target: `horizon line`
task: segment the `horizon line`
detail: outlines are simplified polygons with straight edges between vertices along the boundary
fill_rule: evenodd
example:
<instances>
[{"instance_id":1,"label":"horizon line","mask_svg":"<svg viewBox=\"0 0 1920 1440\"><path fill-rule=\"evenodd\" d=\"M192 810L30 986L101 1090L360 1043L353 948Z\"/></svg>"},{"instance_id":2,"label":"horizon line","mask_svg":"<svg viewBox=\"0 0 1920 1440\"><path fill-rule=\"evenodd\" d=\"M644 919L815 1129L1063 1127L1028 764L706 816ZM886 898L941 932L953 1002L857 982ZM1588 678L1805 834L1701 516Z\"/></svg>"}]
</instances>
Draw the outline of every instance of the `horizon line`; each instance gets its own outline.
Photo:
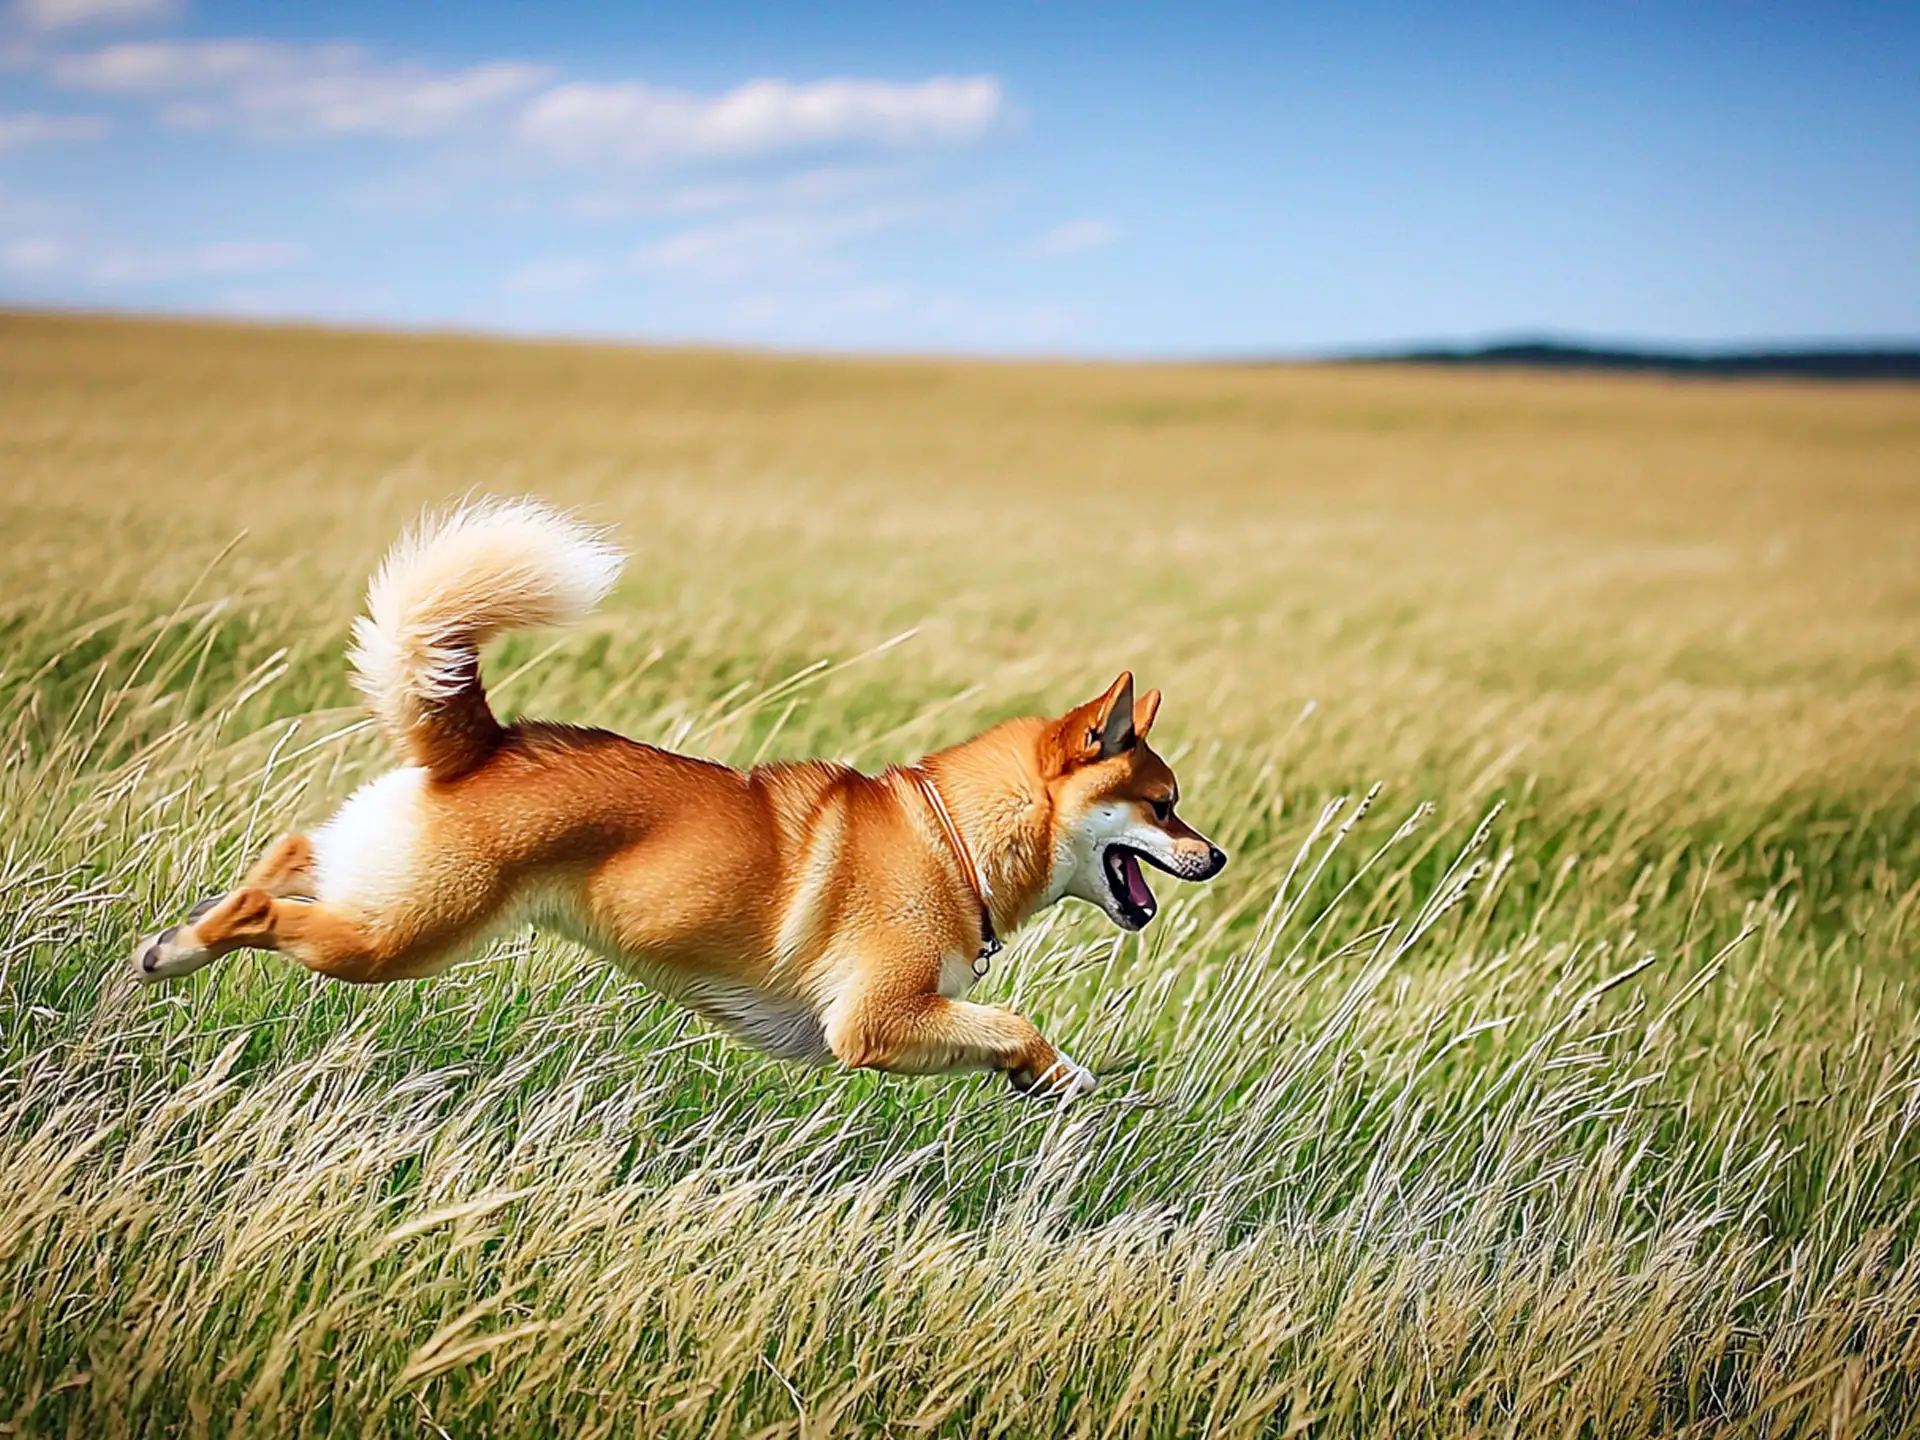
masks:
<instances>
[{"instance_id":1,"label":"horizon line","mask_svg":"<svg viewBox=\"0 0 1920 1440\"><path fill-rule=\"evenodd\" d=\"M407 321L289 314L251 314L191 307L48 304L0 298L0 318L72 319L244 329L307 330L330 334L715 353L833 360L1170 366L1393 365L1562 369L1595 368L1616 371L1669 369L1707 374L1717 366L1750 366L1757 362L1892 361L1900 367L1897 375L1862 378L1920 378L1920 336L1771 337L1707 342L1673 342L1605 337L1550 328L1498 329L1462 337L1428 338L1323 348L1255 348L1101 352L948 347L803 345L706 337L608 333L604 331L526 328L470 322ZM1848 378L1824 373L1815 378Z\"/></svg>"}]
</instances>

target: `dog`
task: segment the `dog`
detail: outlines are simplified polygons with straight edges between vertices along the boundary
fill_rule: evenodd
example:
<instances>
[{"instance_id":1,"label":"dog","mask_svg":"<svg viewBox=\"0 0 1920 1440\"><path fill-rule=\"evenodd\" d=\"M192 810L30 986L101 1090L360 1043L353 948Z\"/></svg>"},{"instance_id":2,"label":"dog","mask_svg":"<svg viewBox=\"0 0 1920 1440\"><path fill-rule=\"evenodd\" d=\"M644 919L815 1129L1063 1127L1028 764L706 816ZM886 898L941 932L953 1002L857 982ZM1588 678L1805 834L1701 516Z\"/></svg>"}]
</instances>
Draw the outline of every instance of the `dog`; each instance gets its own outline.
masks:
<instances>
[{"instance_id":1,"label":"dog","mask_svg":"<svg viewBox=\"0 0 1920 1440\"><path fill-rule=\"evenodd\" d=\"M1155 689L1136 698L1130 673L1061 717L1012 719L971 740L874 776L824 761L763 764L743 771L596 730L543 722L500 723L482 686L478 652L492 636L584 616L615 583L623 558L598 533L534 500L475 504L421 525L398 542L374 577L349 655L357 684L405 764L363 785L316 831L279 838L231 893L205 902L134 950L134 972L144 983L178 979L238 949L276 950L321 976L364 985L434 976L507 924L530 921L570 937L760 1050L785 1059L918 1074L997 1069L1020 1091L1070 1101L1094 1091L1098 1079L1020 1014L966 1000L1006 933L1066 897L1093 903L1124 931L1140 931L1157 912L1142 863L1194 882L1217 876L1227 856L1177 815L1177 777L1146 742L1161 703Z\"/></svg>"}]
</instances>

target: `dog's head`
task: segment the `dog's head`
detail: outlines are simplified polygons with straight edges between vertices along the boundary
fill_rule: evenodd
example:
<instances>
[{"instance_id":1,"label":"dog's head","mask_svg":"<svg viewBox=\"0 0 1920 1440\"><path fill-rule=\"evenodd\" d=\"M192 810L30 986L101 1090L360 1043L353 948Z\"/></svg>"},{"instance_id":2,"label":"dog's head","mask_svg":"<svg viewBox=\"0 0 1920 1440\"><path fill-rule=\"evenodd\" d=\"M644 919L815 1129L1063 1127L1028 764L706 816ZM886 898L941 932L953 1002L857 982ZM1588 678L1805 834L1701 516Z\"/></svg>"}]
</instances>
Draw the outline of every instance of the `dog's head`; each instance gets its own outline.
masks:
<instances>
[{"instance_id":1,"label":"dog's head","mask_svg":"<svg viewBox=\"0 0 1920 1440\"><path fill-rule=\"evenodd\" d=\"M1160 692L1151 689L1135 701L1131 674L1123 672L1101 697L1075 708L1051 727L1047 737L1045 765L1052 802L1056 891L1097 904L1122 929L1138 931L1152 919L1158 906L1142 872L1142 861L1184 880L1205 881L1220 873L1227 855L1176 815L1180 787L1171 768L1146 742L1160 703Z\"/></svg>"}]
</instances>

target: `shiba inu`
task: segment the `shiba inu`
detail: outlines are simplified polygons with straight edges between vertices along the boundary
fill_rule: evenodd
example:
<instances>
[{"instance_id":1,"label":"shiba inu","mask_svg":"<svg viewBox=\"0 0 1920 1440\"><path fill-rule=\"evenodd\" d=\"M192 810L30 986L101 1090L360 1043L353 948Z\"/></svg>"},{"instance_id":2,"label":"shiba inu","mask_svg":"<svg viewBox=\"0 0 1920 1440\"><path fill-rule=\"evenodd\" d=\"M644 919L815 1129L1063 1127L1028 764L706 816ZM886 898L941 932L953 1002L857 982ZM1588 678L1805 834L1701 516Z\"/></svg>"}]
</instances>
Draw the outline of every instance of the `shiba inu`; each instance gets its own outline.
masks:
<instances>
[{"instance_id":1,"label":"shiba inu","mask_svg":"<svg viewBox=\"0 0 1920 1440\"><path fill-rule=\"evenodd\" d=\"M362 984L433 976L507 923L533 921L573 938L763 1051L790 1059L916 1073L998 1069L1020 1090L1074 1100L1098 1081L1021 1015L965 999L1005 933L1067 896L1093 903L1123 930L1140 930L1157 911L1142 863L1187 880L1209 880L1226 864L1223 852L1177 816L1178 781L1147 742L1161 699L1122 673L1102 695L1055 718L1013 719L961 744L872 776L829 762L773 763L742 771L595 730L542 722L500 723L481 684L479 649L493 635L580 617L614 584L622 558L592 530L532 500L476 505L423 525L398 543L374 578L349 657L359 686L405 764L359 788L319 829L278 839L231 894L206 902L134 950L142 981L174 980L240 948L278 951L320 975Z\"/></svg>"}]
</instances>

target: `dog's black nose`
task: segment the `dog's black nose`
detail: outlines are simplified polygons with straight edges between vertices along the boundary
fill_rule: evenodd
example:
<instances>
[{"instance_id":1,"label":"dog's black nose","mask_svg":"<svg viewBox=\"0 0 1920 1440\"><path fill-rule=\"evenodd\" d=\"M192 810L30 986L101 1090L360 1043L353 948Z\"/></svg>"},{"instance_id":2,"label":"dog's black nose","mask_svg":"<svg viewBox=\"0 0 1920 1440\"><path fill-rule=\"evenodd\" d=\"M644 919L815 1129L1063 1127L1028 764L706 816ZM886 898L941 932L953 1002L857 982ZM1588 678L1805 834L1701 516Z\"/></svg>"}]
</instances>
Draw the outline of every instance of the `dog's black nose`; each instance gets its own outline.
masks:
<instances>
[{"instance_id":1,"label":"dog's black nose","mask_svg":"<svg viewBox=\"0 0 1920 1440\"><path fill-rule=\"evenodd\" d=\"M1209 845L1209 860L1210 868L1206 878L1211 878L1219 873L1224 867L1228 858L1225 852L1218 847Z\"/></svg>"}]
</instances>

